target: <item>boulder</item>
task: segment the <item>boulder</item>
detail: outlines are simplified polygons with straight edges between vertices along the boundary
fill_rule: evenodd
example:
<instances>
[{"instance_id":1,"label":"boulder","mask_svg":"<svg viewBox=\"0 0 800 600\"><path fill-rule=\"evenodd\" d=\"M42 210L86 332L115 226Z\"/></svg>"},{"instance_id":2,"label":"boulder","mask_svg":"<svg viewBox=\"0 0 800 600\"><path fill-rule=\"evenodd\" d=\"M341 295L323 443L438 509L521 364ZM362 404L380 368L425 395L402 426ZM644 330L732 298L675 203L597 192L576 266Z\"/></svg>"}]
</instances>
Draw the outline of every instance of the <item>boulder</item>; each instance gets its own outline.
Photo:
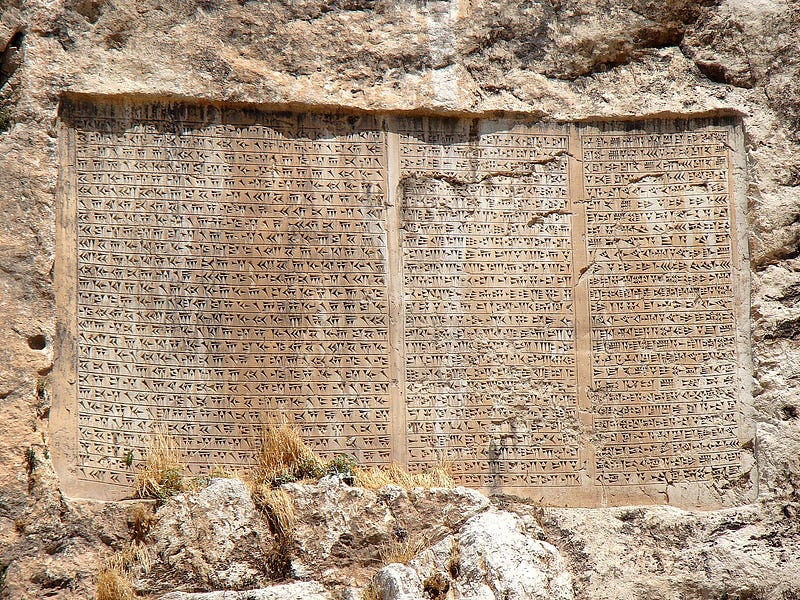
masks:
<instances>
[{"instance_id":1,"label":"boulder","mask_svg":"<svg viewBox=\"0 0 800 600\"><path fill-rule=\"evenodd\" d=\"M159 518L152 531L154 560L152 569L141 581L148 589L164 591L177 588L192 591L222 589L241 589L264 586L268 583L266 564L273 545L267 521L254 504L247 484L237 479L213 479L207 487L196 493L184 493L169 499L158 513Z\"/></svg>"},{"instance_id":2,"label":"boulder","mask_svg":"<svg viewBox=\"0 0 800 600\"><path fill-rule=\"evenodd\" d=\"M292 557L292 570L295 575L304 578L315 578L332 585L363 585L381 565L382 556L392 545L409 541L424 547L456 531L461 524L489 507L489 499L478 492L461 487L406 490L398 486L389 485L376 492L346 485L334 477L322 479L317 485L289 484L282 487L293 500L296 519Z\"/></svg>"},{"instance_id":3,"label":"boulder","mask_svg":"<svg viewBox=\"0 0 800 600\"><path fill-rule=\"evenodd\" d=\"M573 595L571 578L557 549L553 546L531 536L523 520L517 515L508 512L492 510L471 518L458 532L445 538L412 560L406 565L394 564L383 567L375 577L372 586L382 600L442 600L453 598L468 600L571 600Z\"/></svg>"}]
</instances>

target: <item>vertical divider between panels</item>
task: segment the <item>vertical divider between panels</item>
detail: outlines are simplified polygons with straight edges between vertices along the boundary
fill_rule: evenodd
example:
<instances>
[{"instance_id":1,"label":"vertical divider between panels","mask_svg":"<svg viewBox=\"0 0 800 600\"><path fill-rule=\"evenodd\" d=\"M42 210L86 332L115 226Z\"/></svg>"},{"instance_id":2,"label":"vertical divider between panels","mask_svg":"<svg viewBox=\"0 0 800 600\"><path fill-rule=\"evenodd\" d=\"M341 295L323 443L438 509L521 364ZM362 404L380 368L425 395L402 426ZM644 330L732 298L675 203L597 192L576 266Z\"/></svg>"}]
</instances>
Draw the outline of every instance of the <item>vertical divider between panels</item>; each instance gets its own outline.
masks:
<instances>
[{"instance_id":1,"label":"vertical divider between panels","mask_svg":"<svg viewBox=\"0 0 800 600\"><path fill-rule=\"evenodd\" d=\"M568 125L569 138L568 145L568 163L569 180L568 184L569 206L573 252L573 296L575 321L576 377L577 399L579 422L586 440L590 439L593 429L592 407L589 392L592 382L591 325L589 286L591 264L588 254L586 227L586 210L580 129L573 125ZM584 443L581 450L581 461L587 477L585 482L594 487L596 466L594 449L590 443Z\"/></svg>"},{"instance_id":2,"label":"vertical divider between panels","mask_svg":"<svg viewBox=\"0 0 800 600\"><path fill-rule=\"evenodd\" d=\"M387 274L389 305L389 341L390 389L392 461L402 464L408 464L407 441L407 420L405 394L404 334L405 318L403 290L402 249L401 229L402 225L400 189L400 139L393 118L387 118L384 122L386 141L387 167L386 171L387 195L386 201L387 261Z\"/></svg>"}]
</instances>

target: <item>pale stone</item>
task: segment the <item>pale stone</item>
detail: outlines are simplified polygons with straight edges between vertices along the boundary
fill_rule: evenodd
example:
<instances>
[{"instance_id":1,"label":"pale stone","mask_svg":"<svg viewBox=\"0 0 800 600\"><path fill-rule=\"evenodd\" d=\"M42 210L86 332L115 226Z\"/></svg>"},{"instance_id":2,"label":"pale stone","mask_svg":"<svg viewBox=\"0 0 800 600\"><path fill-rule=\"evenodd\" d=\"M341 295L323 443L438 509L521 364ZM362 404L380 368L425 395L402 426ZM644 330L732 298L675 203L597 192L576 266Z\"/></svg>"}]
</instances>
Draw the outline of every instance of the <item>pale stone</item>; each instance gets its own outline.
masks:
<instances>
[{"instance_id":1,"label":"pale stone","mask_svg":"<svg viewBox=\"0 0 800 600\"><path fill-rule=\"evenodd\" d=\"M409 492L398 486L387 486L376 492L348 486L328 477L317 485L288 484L282 487L292 499L296 517L296 525L293 533L292 570L298 577L319 579L328 583L339 585L368 580L381 560L381 553L394 544L404 540L422 543L448 535L457 530L470 518L488 509L490 504L487 498L478 492L464 488L423 490L418 488Z\"/></svg>"},{"instance_id":2,"label":"pale stone","mask_svg":"<svg viewBox=\"0 0 800 600\"><path fill-rule=\"evenodd\" d=\"M0 91L0 104L9 107L10 127L0 135L0 452L0 578L4 577L3 594L13 598L91 598L99 565L128 541L120 504L64 500L47 454L49 401L37 393L37 380L47 380L53 366L52 343L63 323L55 308L52 271L55 252L57 102L67 93L145 95L155 100L185 98L254 103L261 106L338 107L389 111L420 110L429 115L447 110L462 116L491 117L490 111L519 111L533 118L555 121L637 118L658 115L671 118L735 111L742 115L747 147L748 242L752 250L752 295L754 404L742 418L758 424L753 443L759 474L757 502L740 508L693 513L661 508L544 510L545 538L559 547L574 576L576 598L620 600L648 598L790 598L800 589L797 518L800 442L800 327L797 316L800 188L797 9L785 0L750 0L587 3L573 0L552 3L488 2L293 2L8 0L0 5L0 52L17 32L24 32L21 52L0 61L15 70ZM27 340L44 335L45 349L33 349ZM531 511L527 503L512 510ZM447 87L433 90L433 80Z\"/></svg>"},{"instance_id":3,"label":"pale stone","mask_svg":"<svg viewBox=\"0 0 800 600\"><path fill-rule=\"evenodd\" d=\"M292 583L275 585L260 589L253 589L241 591L220 591L201 593L173 592L161 596L159 600L301 600L331 600L332 596L319 584L314 582L298 582Z\"/></svg>"},{"instance_id":4,"label":"pale stone","mask_svg":"<svg viewBox=\"0 0 800 600\"><path fill-rule=\"evenodd\" d=\"M245 483L237 479L213 479L208 486L196 493L186 493L170 498L157 514L159 518L152 531L154 560L152 570L142 577L141 585L160 590L174 589L180 586L192 589L241 589L267 583L266 560L272 545L272 539L266 521L255 506Z\"/></svg>"},{"instance_id":5,"label":"pale stone","mask_svg":"<svg viewBox=\"0 0 800 600\"><path fill-rule=\"evenodd\" d=\"M374 584L381 594L383 600L420 600L430 596L426 589L438 585L443 594L451 589L455 597L469 600L573 600L572 579L558 550L550 544L529 537L519 516L504 511L490 511L472 518L457 533L442 540L405 565L393 564L381 569L374 579Z\"/></svg>"},{"instance_id":6,"label":"pale stone","mask_svg":"<svg viewBox=\"0 0 800 600\"><path fill-rule=\"evenodd\" d=\"M737 118L627 123L538 124L513 119L489 120L268 112L234 106L65 100L62 106L56 284L58 310L70 324L55 341L59 359L50 421L54 459L67 494L112 498L128 495L135 471L143 465L151 434L165 418L194 472L254 459L262 425L279 417L299 423L306 442L328 459L344 450L364 465L387 464L394 456L418 470L447 460L457 481L494 493L514 493L553 505L584 506L669 503L689 508L712 508L748 502L754 494L757 471L752 460L752 424L739 417L749 409L750 355L745 232L742 131Z\"/></svg>"},{"instance_id":7,"label":"pale stone","mask_svg":"<svg viewBox=\"0 0 800 600\"><path fill-rule=\"evenodd\" d=\"M383 568L375 575L374 582L375 588L379 593L381 600L422 600L423 596L423 581L415 569L399 563L393 563Z\"/></svg>"}]
</instances>

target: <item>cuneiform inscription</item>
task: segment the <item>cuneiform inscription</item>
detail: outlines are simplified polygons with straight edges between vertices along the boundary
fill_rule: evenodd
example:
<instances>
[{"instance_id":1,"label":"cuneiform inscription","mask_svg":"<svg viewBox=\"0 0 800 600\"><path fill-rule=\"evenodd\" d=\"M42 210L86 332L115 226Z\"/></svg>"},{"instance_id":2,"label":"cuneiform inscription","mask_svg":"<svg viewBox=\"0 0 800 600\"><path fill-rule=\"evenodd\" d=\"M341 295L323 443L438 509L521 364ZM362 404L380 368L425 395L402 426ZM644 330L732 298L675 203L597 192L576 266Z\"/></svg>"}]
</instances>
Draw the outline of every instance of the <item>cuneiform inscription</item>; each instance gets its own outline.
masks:
<instances>
[{"instance_id":1,"label":"cuneiform inscription","mask_svg":"<svg viewBox=\"0 0 800 600\"><path fill-rule=\"evenodd\" d=\"M741 469L741 452L738 427L735 301L729 156L730 144L727 130L638 133L600 132L582 137L587 223L587 242L592 268L589 281L590 297L594 428L598 436L597 477L604 485L735 478Z\"/></svg>"},{"instance_id":2,"label":"cuneiform inscription","mask_svg":"<svg viewBox=\"0 0 800 600\"><path fill-rule=\"evenodd\" d=\"M405 305L405 370L409 461L431 465L444 458L458 457L453 468L466 484L482 487L579 486L581 454L578 438L570 201L568 193L567 134L545 134L525 127L500 132L471 132L470 123L447 129L427 121L408 123L400 132L400 163Z\"/></svg>"},{"instance_id":3,"label":"cuneiform inscription","mask_svg":"<svg viewBox=\"0 0 800 600\"><path fill-rule=\"evenodd\" d=\"M141 457L153 427L163 427L178 435L194 467L248 463L260 427L269 419L290 415L301 427L304 437L323 452L350 452L367 463L385 462L389 455L388 366L384 212L385 160L382 133L371 121L346 123L337 118L307 118L291 114L256 120L252 114L183 108L177 119L167 110L140 108L121 115L110 109L75 116L77 223L78 420L82 477L122 482L130 472L120 461L127 451Z\"/></svg>"},{"instance_id":4,"label":"cuneiform inscription","mask_svg":"<svg viewBox=\"0 0 800 600\"><path fill-rule=\"evenodd\" d=\"M746 398L743 295L732 169L737 128L730 122L640 125L545 125L506 121L284 113L210 106L67 103L62 139L62 231L60 307L71 307L58 369L75 410L55 411L69 437L67 468L80 490L126 489L154 431L167 430L177 437L193 470L250 463L263 425L287 418L298 424L305 439L326 456L347 452L368 465L399 459L417 470L448 460L459 482L494 491L506 490L568 505L664 501L665 486L683 485L697 507L732 502L713 491L748 476L742 419Z\"/></svg>"}]
</instances>

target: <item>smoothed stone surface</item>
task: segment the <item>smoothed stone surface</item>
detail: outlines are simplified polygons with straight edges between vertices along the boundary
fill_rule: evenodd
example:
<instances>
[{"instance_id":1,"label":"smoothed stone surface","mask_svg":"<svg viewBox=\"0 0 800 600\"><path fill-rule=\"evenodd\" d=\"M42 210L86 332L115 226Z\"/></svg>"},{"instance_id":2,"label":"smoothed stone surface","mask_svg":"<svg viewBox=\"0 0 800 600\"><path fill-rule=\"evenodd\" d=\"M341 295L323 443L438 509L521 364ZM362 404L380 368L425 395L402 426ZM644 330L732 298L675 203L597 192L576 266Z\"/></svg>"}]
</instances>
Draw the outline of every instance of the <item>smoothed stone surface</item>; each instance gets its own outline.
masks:
<instances>
[{"instance_id":1,"label":"smoothed stone surface","mask_svg":"<svg viewBox=\"0 0 800 600\"><path fill-rule=\"evenodd\" d=\"M368 467L399 461L417 470L448 462L458 483L494 493L513 493L558 506L662 504L705 509L746 503L755 496L757 473L752 456L751 373L742 124L735 118L560 124L518 119L471 119L259 110L232 105L133 102L108 96L94 101L64 99L59 130L61 167L55 285L62 332L55 341L57 365L50 423L55 459L66 493L112 499L128 495L136 472L144 463L151 435L159 428L177 440L192 473L254 464L264 422L296 422L305 441L327 459L345 452Z\"/></svg>"},{"instance_id":2,"label":"smoothed stone surface","mask_svg":"<svg viewBox=\"0 0 800 600\"><path fill-rule=\"evenodd\" d=\"M443 2L304 1L239 2L162 0L6 0L0 8L0 315L0 596L17 599L93 598L99 569L130 542L127 511L139 502L103 502L65 497L52 463L55 445L47 427L54 398L54 341L63 335L55 289L59 103L67 95L108 96L162 103L194 99L216 104L242 102L268 111L291 104L302 111L336 112L341 107L379 112L413 110L425 115L488 119L515 114L555 123L740 115L746 159L746 228L752 287L742 300L750 306L754 401L744 418L756 427L751 450L758 473L758 496L751 504L720 510L693 512L658 506L590 509L544 509L508 498L493 498L495 506L541 521L543 539L558 547L573 578L575 597L595 600L697 598L793 598L800 589L800 460L800 151L800 54L797 36L800 8L785 0L690 2L684 0L530 3L507 0ZM324 585L334 590L362 586L381 566L371 553L351 585L345 572ZM665 493L684 493L675 485Z\"/></svg>"}]
</instances>

